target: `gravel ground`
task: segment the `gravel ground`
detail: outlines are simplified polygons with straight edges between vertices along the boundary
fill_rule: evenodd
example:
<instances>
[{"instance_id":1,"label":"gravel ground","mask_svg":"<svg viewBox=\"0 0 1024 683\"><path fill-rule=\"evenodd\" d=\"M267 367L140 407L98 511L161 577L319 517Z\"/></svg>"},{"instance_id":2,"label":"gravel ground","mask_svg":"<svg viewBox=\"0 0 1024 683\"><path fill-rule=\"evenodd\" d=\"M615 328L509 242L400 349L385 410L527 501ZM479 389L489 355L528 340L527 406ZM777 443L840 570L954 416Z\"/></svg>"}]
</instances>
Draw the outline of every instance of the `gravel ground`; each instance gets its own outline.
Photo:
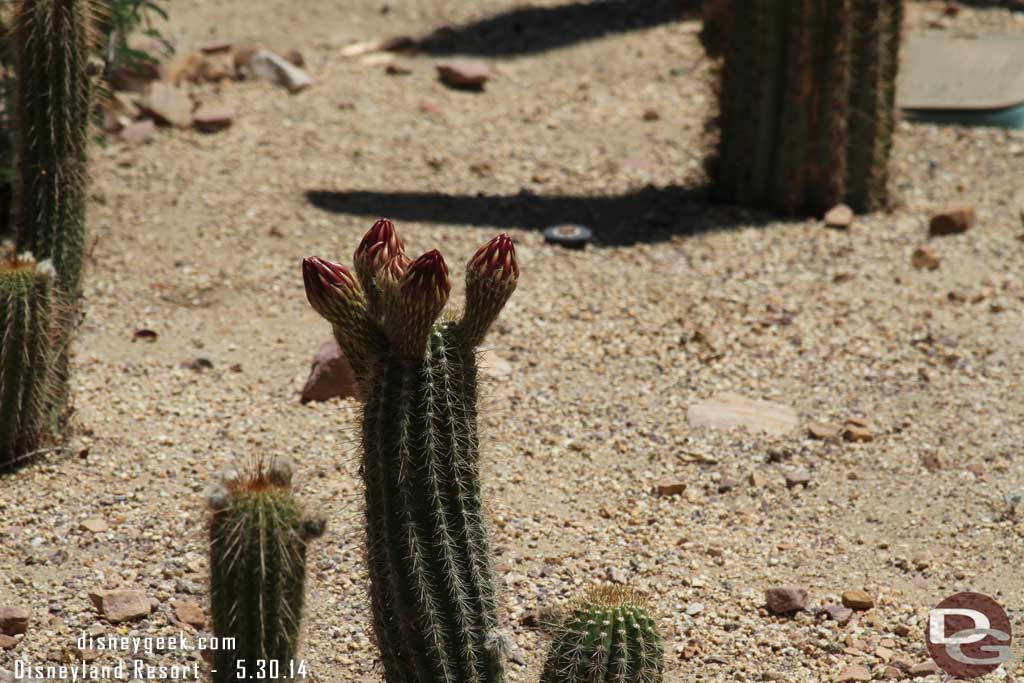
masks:
<instances>
[{"instance_id":1,"label":"gravel ground","mask_svg":"<svg viewBox=\"0 0 1024 683\"><path fill-rule=\"evenodd\" d=\"M402 77L339 54L350 42L394 34L418 35L514 12L510 0L355 0L345 3L260 2L175 0L170 33L184 49L223 39L254 38L274 47L300 47L318 84L298 96L259 82L197 87L199 100L233 106L239 114L233 128L213 135L165 130L147 147L104 146L95 152L86 314L75 358L76 437L70 448L4 479L0 494L0 605L30 608L29 632L0 657L1 667L71 658L78 633L175 634L182 628L174 607L184 601L206 606L203 493L226 463L255 454L292 456L298 463L301 497L329 518L329 533L312 551L304 652L313 681L379 681L365 598L354 400L300 406L298 396L312 354L329 331L304 300L299 263L307 253L347 261L362 234L379 214L394 217L411 253L440 246L456 273L478 245L504 229L515 239L522 268L520 286L487 344L506 372L491 372L483 404L485 476L505 617L519 650L509 683L536 682L547 638L539 623L595 581L627 582L650 593L666 641L670 681L828 681L861 664L877 679L928 661L921 631L929 609L952 592L972 589L998 598L1020 630L1024 589L1019 570L1024 523L1004 497L1024 489L1024 351L1021 347L1024 245L1015 194L1024 176L1024 133L902 123L895 142L895 210L858 218L846 232L698 202L703 124L713 106L693 16L677 20L679 3L657 0L623 20L613 5L536 1L531 10L443 35L428 52L399 58L412 72ZM792 405L804 425L784 437L691 427L686 406L725 391ZM496 74L483 93L452 92L435 81L433 64L457 46L488 61ZM87 592L116 586L144 590L157 606L145 619L113 626L96 614ZM966 234L927 240L928 216L943 205L960 199L976 206L978 224ZM954 31L1024 31L1022 13L977 7L943 20ZM546 246L536 228L568 219L597 228L601 243L576 252ZM810 608L791 618L764 610L764 589L790 583L808 589ZM867 443L811 439L805 425L814 420L840 425L864 417L875 439ZM841 625L819 611L849 589L867 589L876 604ZM914 270L910 254L923 243L942 261L937 270ZM152 663L183 664L198 659L193 651L148 654ZM939 22L941 5L920 3L910 21ZM656 486L686 484L680 495L655 496ZM201 356L213 364L202 373L181 365ZM157 332L155 342L132 339L140 327ZM786 486L794 473L808 476L807 486Z\"/></svg>"}]
</instances>

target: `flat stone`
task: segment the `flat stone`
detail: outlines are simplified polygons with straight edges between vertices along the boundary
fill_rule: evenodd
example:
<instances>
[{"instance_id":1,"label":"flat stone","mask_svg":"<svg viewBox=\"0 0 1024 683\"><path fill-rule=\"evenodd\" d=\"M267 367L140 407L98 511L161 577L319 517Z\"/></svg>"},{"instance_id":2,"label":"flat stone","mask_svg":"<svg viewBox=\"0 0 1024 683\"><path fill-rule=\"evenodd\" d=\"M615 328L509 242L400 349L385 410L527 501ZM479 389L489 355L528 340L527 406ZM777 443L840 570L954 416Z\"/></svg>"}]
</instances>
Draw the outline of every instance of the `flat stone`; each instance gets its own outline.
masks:
<instances>
[{"instance_id":1,"label":"flat stone","mask_svg":"<svg viewBox=\"0 0 1024 683\"><path fill-rule=\"evenodd\" d=\"M843 625L853 616L853 610L847 607L839 605L829 605L824 608L824 611L829 618L841 625Z\"/></svg>"},{"instance_id":2,"label":"flat stone","mask_svg":"<svg viewBox=\"0 0 1024 683\"><path fill-rule=\"evenodd\" d=\"M150 143L155 137L156 133L156 126L152 119L144 119L142 120L129 122L121 130L121 139L131 145L138 145Z\"/></svg>"},{"instance_id":3,"label":"flat stone","mask_svg":"<svg viewBox=\"0 0 1024 683\"><path fill-rule=\"evenodd\" d=\"M0 633L11 636L23 634L27 631L30 618L30 614L29 610L19 607L0 607Z\"/></svg>"},{"instance_id":4,"label":"flat stone","mask_svg":"<svg viewBox=\"0 0 1024 683\"><path fill-rule=\"evenodd\" d=\"M718 493L722 494L730 492L737 487L738 483L736 480L730 477L723 477L719 482L717 488Z\"/></svg>"},{"instance_id":5,"label":"flat stone","mask_svg":"<svg viewBox=\"0 0 1024 683\"><path fill-rule=\"evenodd\" d=\"M686 488L686 483L672 483L670 484L660 484L655 487L655 493L659 496L667 496L678 495L684 492Z\"/></svg>"},{"instance_id":6,"label":"flat stone","mask_svg":"<svg viewBox=\"0 0 1024 683\"><path fill-rule=\"evenodd\" d=\"M481 60L457 58L438 63L436 67L440 80L450 87L464 89L482 89L484 85L490 78L490 71L488 65Z\"/></svg>"},{"instance_id":7,"label":"flat stone","mask_svg":"<svg viewBox=\"0 0 1024 683\"><path fill-rule=\"evenodd\" d=\"M784 477L787 488L793 488L799 486L806 488L809 484L811 480L810 476L807 472L801 471L791 471L785 473Z\"/></svg>"},{"instance_id":8,"label":"flat stone","mask_svg":"<svg viewBox=\"0 0 1024 683\"><path fill-rule=\"evenodd\" d=\"M849 665L842 670L835 679L836 683L846 683L867 682L871 681L871 675L869 670L863 665Z\"/></svg>"},{"instance_id":9,"label":"flat stone","mask_svg":"<svg viewBox=\"0 0 1024 683\"><path fill-rule=\"evenodd\" d=\"M966 203L951 204L933 215L930 220L929 227L929 236L943 236L964 233L974 225L976 218L974 207Z\"/></svg>"},{"instance_id":10,"label":"flat stone","mask_svg":"<svg viewBox=\"0 0 1024 683\"><path fill-rule=\"evenodd\" d=\"M691 404L687 411L687 421L694 426L705 426L721 429L731 429L743 427L752 432L763 432L774 435L782 435L790 432L799 426L799 418L795 410L784 404L760 400L749 399L733 393L722 393L709 399Z\"/></svg>"},{"instance_id":11,"label":"flat stone","mask_svg":"<svg viewBox=\"0 0 1024 683\"><path fill-rule=\"evenodd\" d=\"M141 618L149 615L152 609L152 604L149 598L143 591L127 589L100 589L89 592L89 597L99 613L113 624Z\"/></svg>"},{"instance_id":12,"label":"flat stone","mask_svg":"<svg viewBox=\"0 0 1024 683\"><path fill-rule=\"evenodd\" d=\"M227 107L201 104L192 115L193 126L198 130L205 132L214 132L228 128L232 125L235 114L233 110Z\"/></svg>"},{"instance_id":13,"label":"flat stone","mask_svg":"<svg viewBox=\"0 0 1024 683\"><path fill-rule=\"evenodd\" d=\"M777 614L786 614L796 612L805 608L808 601L808 594L805 589L795 586L781 586L765 590L765 600L768 611Z\"/></svg>"},{"instance_id":14,"label":"flat stone","mask_svg":"<svg viewBox=\"0 0 1024 683\"><path fill-rule=\"evenodd\" d=\"M321 344L313 359L310 374L303 388L300 401L304 404L313 401L324 401L337 397L353 397L358 395L358 389L354 373L348 360L333 338Z\"/></svg>"},{"instance_id":15,"label":"flat stone","mask_svg":"<svg viewBox=\"0 0 1024 683\"><path fill-rule=\"evenodd\" d=\"M856 443L866 443L874 440L874 435L871 430L867 427L854 424L848 424L843 432L843 437L846 441Z\"/></svg>"},{"instance_id":16,"label":"flat stone","mask_svg":"<svg viewBox=\"0 0 1024 683\"><path fill-rule=\"evenodd\" d=\"M102 533L108 530L109 526L103 518L99 517L92 517L84 520L80 523L80 528L93 533Z\"/></svg>"},{"instance_id":17,"label":"flat stone","mask_svg":"<svg viewBox=\"0 0 1024 683\"><path fill-rule=\"evenodd\" d=\"M847 205L841 203L830 209L824 216L824 221L826 226L834 228L843 229L849 228L853 221L854 215L853 210Z\"/></svg>"},{"instance_id":18,"label":"flat stone","mask_svg":"<svg viewBox=\"0 0 1024 683\"><path fill-rule=\"evenodd\" d=\"M161 81L151 83L147 92L141 103L142 108L159 121L171 125L184 128L192 125L192 103L186 94L171 84Z\"/></svg>"},{"instance_id":19,"label":"flat stone","mask_svg":"<svg viewBox=\"0 0 1024 683\"><path fill-rule=\"evenodd\" d=\"M829 423L813 421L807 424L808 434L813 438L825 440L839 438L843 431L841 427Z\"/></svg>"},{"instance_id":20,"label":"flat stone","mask_svg":"<svg viewBox=\"0 0 1024 683\"><path fill-rule=\"evenodd\" d=\"M931 661L917 663L909 668L908 673L910 677L915 678L936 675L940 672L939 668L935 662Z\"/></svg>"},{"instance_id":21,"label":"flat stone","mask_svg":"<svg viewBox=\"0 0 1024 683\"><path fill-rule=\"evenodd\" d=\"M207 618L201 607L196 603L190 600L184 600L176 603L174 608L176 618L180 621L199 629L205 628L207 623Z\"/></svg>"},{"instance_id":22,"label":"flat stone","mask_svg":"<svg viewBox=\"0 0 1024 683\"><path fill-rule=\"evenodd\" d=\"M842 593L842 602L844 606L854 610L867 610L871 609L875 606L875 602L872 596L864 590L850 590Z\"/></svg>"}]
</instances>

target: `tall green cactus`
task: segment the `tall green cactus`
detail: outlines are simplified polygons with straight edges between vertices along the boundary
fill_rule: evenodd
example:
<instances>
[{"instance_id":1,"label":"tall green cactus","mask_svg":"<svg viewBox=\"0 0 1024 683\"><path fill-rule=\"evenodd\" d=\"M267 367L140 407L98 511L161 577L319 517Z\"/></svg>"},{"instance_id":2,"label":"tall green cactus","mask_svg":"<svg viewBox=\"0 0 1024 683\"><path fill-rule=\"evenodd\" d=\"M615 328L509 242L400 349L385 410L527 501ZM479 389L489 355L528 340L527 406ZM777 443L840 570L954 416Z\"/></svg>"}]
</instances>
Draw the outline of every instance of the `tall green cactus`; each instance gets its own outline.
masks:
<instances>
[{"instance_id":1,"label":"tall green cactus","mask_svg":"<svg viewBox=\"0 0 1024 683\"><path fill-rule=\"evenodd\" d=\"M593 591L582 601L574 607L557 632L542 673L541 683L661 683L663 674L663 653L660 638L645 602L639 595L628 589L600 588Z\"/></svg>"},{"instance_id":2,"label":"tall green cactus","mask_svg":"<svg viewBox=\"0 0 1024 683\"><path fill-rule=\"evenodd\" d=\"M17 134L14 169L14 203L12 215L17 250L51 261L56 272L56 294L60 304L56 321L58 354L54 358L52 408L59 414L68 402L69 356L70 342L77 317L80 278L84 262L87 158L92 87L88 59L94 41L91 0L13 0L10 32L17 78L14 96Z\"/></svg>"},{"instance_id":3,"label":"tall green cactus","mask_svg":"<svg viewBox=\"0 0 1024 683\"><path fill-rule=\"evenodd\" d=\"M236 648L215 650L213 668L213 683L226 683L247 678L277 681L303 678L295 661L303 606L307 542L323 533L325 524L319 518L303 516L291 490L291 467L285 461L258 462L242 474L227 477L225 483L210 495L210 590L214 634L219 638L236 638Z\"/></svg>"},{"instance_id":4,"label":"tall green cactus","mask_svg":"<svg viewBox=\"0 0 1024 683\"><path fill-rule=\"evenodd\" d=\"M30 254L19 257L0 256L0 471L11 468L37 449L49 428L49 412L54 339L53 316L54 271L48 260L37 264Z\"/></svg>"},{"instance_id":5,"label":"tall green cactus","mask_svg":"<svg viewBox=\"0 0 1024 683\"><path fill-rule=\"evenodd\" d=\"M367 233L355 254L355 278L345 267L310 256L302 264L308 302L332 325L336 338L352 363L364 397L362 436L366 510L367 551L373 624L388 683L496 683L503 678L504 637L500 634L487 535L481 511L477 416L477 369L474 352L514 290L519 275L513 244L505 234L484 245L468 263L465 311L459 320L439 319L450 292L447 266L437 250L410 261L390 221L380 220Z\"/></svg>"},{"instance_id":6,"label":"tall green cactus","mask_svg":"<svg viewBox=\"0 0 1024 683\"><path fill-rule=\"evenodd\" d=\"M788 212L820 213L843 200L860 212L884 207L895 116L895 80L897 75L903 0L708 0L705 37L710 52L723 54L719 84L718 147L707 162L715 193L723 200L770 207Z\"/></svg>"}]
</instances>

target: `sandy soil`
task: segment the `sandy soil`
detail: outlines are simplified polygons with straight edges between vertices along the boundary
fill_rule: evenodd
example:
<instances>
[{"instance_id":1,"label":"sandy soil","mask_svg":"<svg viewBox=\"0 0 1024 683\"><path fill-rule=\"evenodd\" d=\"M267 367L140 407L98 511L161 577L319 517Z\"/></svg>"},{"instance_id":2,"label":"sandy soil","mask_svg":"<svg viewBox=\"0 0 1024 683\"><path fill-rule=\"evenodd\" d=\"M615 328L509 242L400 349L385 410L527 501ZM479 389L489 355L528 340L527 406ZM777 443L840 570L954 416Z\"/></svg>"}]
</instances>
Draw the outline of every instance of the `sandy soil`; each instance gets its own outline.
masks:
<instances>
[{"instance_id":1,"label":"sandy soil","mask_svg":"<svg viewBox=\"0 0 1024 683\"><path fill-rule=\"evenodd\" d=\"M899 126L894 167L897 209L859 218L848 232L702 203L698 189L704 125L712 104L694 16L680 17L678 1L654 0L626 15L617 4L541 1L524 10L510 0L356 0L327 3L174 0L170 33L182 49L241 37L303 50L317 85L298 96L256 81L195 90L197 99L236 108L235 126L215 135L163 129L154 144L133 149L113 143L95 152L86 315L75 357L76 437L70 449L5 478L0 489L0 604L31 608L30 630L0 663L60 661L82 629L154 635L178 632L172 602L189 599L206 606L203 492L231 459L284 453L299 461L302 499L329 516L329 534L312 550L304 654L314 681L380 681L365 600L358 465L352 435L359 405L351 400L301 406L297 398L312 354L329 331L304 300L298 263L310 253L347 262L362 233L382 214L395 219L412 253L439 246L456 272L478 245L501 230L514 236L523 270L519 289L487 345L512 371L491 378L483 406L485 475L505 615L521 661L510 666L510 683L536 681L547 639L535 615L560 606L594 581L628 582L650 593L666 641L670 681L831 680L850 665L865 665L877 679L894 662L904 667L927 662L921 630L928 609L955 590L975 590L997 597L1020 629L1024 589L1019 570L1024 523L1004 498L1024 489L1024 375L1021 217L1012 196L1024 176L1024 133L903 123ZM787 403L807 422L866 417L876 438L864 444L812 440L803 427L782 438L690 427L686 406L724 391ZM466 25L402 61L412 72L401 77L339 54L352 41ZM113 627L96 615L87 591L116 585L144 590L159 603L149 619ZM458 51L485 58L496 74L484 93L452 92L435 81L434 62ZM974 203L979 223L965 235L926 240L929 213L956 199ZM600 242L579 253L546 246L536 229L566 220L594 226ZM979 7L949 21L963 30L1024 32L1021 13ZM764 589L785 583L804 586L812 609L784 619L764 611ZM816 612L848 589L871 592L877 605L841 626ZM925 241L942 262L934 272L912 269L911 252ZM153 662L185 663L196 653L166 652L149 656ZM654 497L652 488L685 482L682 495ZM784 475L809 474L809 486L787 488ZM96 516L111 528L98 534L79 527ZM199 356L213 363L204 373L180 365ZM157 331L156 342L133 341L139 327ZM936 8L919 4L919 22Z\"/></svg>"}]
</instances>

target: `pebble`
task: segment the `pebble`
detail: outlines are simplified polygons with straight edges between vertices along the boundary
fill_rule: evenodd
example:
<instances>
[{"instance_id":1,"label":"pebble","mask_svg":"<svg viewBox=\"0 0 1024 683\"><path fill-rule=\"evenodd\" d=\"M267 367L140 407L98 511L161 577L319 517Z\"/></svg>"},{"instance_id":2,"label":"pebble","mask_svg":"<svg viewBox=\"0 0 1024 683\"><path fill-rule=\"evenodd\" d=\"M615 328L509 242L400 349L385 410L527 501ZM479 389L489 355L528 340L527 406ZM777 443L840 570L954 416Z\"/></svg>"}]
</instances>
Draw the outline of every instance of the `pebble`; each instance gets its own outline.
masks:
<instances>
[{"instance_id":1,"label":"pebble","mask_svg":"<svg viewBox=\"0 0 1024 683\"><path fill-rule=\"evenodd\" d=\"M199 629L205 628L208 620L202 608L196 603L190 600L178 601L174 606L175 614L178 620Z\"/></svg>"},{"instance_id":2,"label":"pebble","mask_svg":"<svg viewBox=\"0 0 1024 683\"><path fill-rule=\"evenodd\" d=\"M929 236L943 236L964 233L974 225L976 218L975 209L971 204L963 203L957 203L949 206L934 214L931 218L929 224Z\"/></svg>"},{"instance_id":3,"label":"pebble","mask_svg":"<svg viewBox=\"0 0 1024 683\"><path fill-rule=\"evenodd\" d=\"M841 597L843 605L851 609L860 611L872 609L875 605L874 599L870 594L862 590L857 589L844 592Z\"/></svg>"},{"instance_id":4,"label":"pebble","mask_svg":"<svg viewBox=\"0 0 1024 683\"><path fill-rule=\"evenodd\" d=\"M937 664L933 661L928 661L915 664L909 668L908 673L911 678L916 678L940 674L940 670Z\"/></svg>"},{"instance_id":5,"label":"pebble","mask_svg":"<svg viewBox=\"0 0 1024 683\"><path fill-rule=\"evenodd\" d=\"M485 61L473 59L458 58L437 63L436 67L440 80L447 86L459 89L482 89L484 85L490 78L490 69Z\"/></svg>"},{"instance_id":6,"label":"pebble","mask_svg":"<svg viewBox=\"0 0 1024 683\"><path fill-rule=\"evenodd\" d=\"M824 219L825 225L832 228L843 229L849 228L853 221L854 215L853 210L846 204L840 203L833 207L825 214Z\"/></svg>"},{"instance_id":7,"label":"pebble","mask_svg":"<svg viewBox=\"0 0 1024 683\"><path fill-rule=\"evenodd\" d=\"M846 666L838 675L835 679L836 683L845 683L866 682L871 681L871 672L863 665L856 664Z\"/></svg>"},{"instance_id":8,"label":"pebble","mask_svg":"<svg viewBox=\"0 0 1024 683\"><path fill-rule=\"evenodd\" d=\"M914 251L911 258L911 263L914 268L920 270L935 270L939 268L941 264L940 258L930 248L923 246L919 246Z\"/></svg>"},{"instance_id":9,"label":"pebble","mask_svg":"<svg viewBox=\"0 0 1024 683\"><path fill-rule=\"evenodd\" d=\"M102 533L107 531L109 527L106 521L100 517L91 517L84 520L80 523L80 528L93 533Z\"/></svg>"},{"instance_id":10,"label":"pebble","mask_svg":"<svg viewBox=\"0 0 1024 683\"><path fill-rule=\"evenodd\" d=\"M721 429L745 428L752 432L763 432L774 435L786 434L796 429L799 424L799 416L790 406L775 402L751 399L732 393L722 393L711 398L693 403L687 408L687 421L694 426L705 426Z\"/></svg>"},{"instance_id":11,"label":"pebble","mask_svg":"<svg viewBox=\"0 0 1024 683\"><path fill-rule=\"evenodd\" d=\"M781 586L765 590L765 603L768 611L777 614L787 614L802 610L806 607L808 600L808 594L805 589L795 586Z\"/></svg>"},{"instance_id":12,"label":"pebble","mask_svg":"<svg viewBox=\"0 0 1024 683\"><path fill-rule=\"evenodd\" d=\"M809 484L811 480L810 476L807 472L801 471L789 471L784 474L784 477L787 488L793 488L799 486L806 488Z\"/></svg>"},{"instance_id":13,"label":"pebble","mask_svg":"<svg viewBox=\"0 0 1024 683\"><path fill-rule=\"evenodd\" d=\"M148 596L142 591L129 589L100 589L89 592L88 596L100 614L112 623L118 623L138 619L149 615L152 610L152 603Z\"/></svg>"},{"instance_id":14,"label":"pebble","mask_svg":"<svg viewBox=\"0 0 1024 683\"><path fill-rule=\"evenodd\" d=\"M314 81L310 75L284 58L269 50L259 49L245 63L246 68L255 77L283 86L291 93L297 93L310 87Z\"/></svg>"},{"instance_id":15,"label":"pebble","mask_svg":"<svg viewBox=\"0 0 1024 683\"><path fill-rule=\"evenodd\" d=\"M838 426L829 423L817 421L813 421L807 424L808 434L813 438L825 440L833 440L838 438L842 433L842 428Z\"/></svg>"},{"instance_id":16,"label":"pebble","mask_svg":"<svg viewBox=\"0 0 1024 683\"><path fill-rule=\"evenodd\" d=\"M10 607L0 607L0 633L11 636L23 634L27 631L30 618L30 614L29 610L21 607Z\"/></svg>"},{"instance_id":17,"label":"pebble","mask_svg":"<svg viewBox=\"0 0 1024 683\"><path fill-rule=\"evenodd\" d=\"M824 608L824 611L830 619L837 622L838 624L843 625L853 616L853 610L847 607L839 605L829 605Z\"/></svg>"},{"instance_id":18,"label":"pebble","mask_svg":"<svg viewBox=\"0 0 1024 683\"><path fill-rule=\"evenodd\" d=\"M192 115L193 126L198 130L205 132L214 132L226 129L232 125L235 114L231 108L220 106L201 104Z\"/></svg>"}]
</instances>

